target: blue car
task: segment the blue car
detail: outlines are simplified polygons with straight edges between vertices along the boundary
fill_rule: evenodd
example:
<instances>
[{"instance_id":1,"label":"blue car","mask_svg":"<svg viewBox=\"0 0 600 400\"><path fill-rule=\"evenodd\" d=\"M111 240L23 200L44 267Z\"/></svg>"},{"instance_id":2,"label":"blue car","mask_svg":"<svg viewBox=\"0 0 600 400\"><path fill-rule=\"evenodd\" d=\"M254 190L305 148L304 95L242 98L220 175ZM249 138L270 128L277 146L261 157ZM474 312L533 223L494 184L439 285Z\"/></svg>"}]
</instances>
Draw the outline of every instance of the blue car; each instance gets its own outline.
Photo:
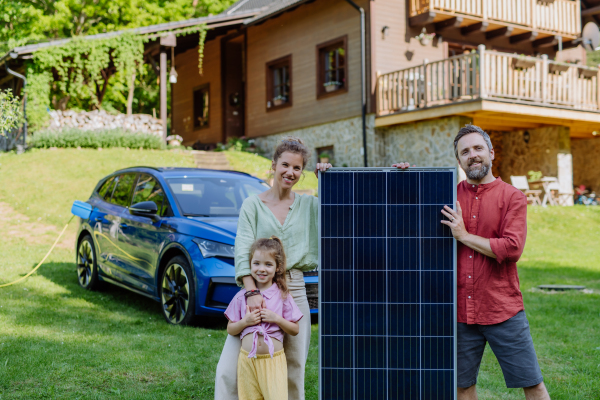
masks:
<instances>
[{"instance_id":1,"label":"blue car","mask_svg":"<svg viewBox=\"0 0 600 400\"><path fill-rule=\"evenodd\" d=\"M94 290L105 282L113 284L159 301L166 321L172 324L188 324L197 316L223 315L225 309L239 289L234 280L234 245L240 208L246 197L266 191L270 187L263 181L241 172L208 170L189 168L164 168L135 167L117 171L101 180L88 201L93 209L88 219L81 218L76 244L77 278L83 289ZM316 272L304 273L311 312L317 313L318 279Z\"/></svg>"}]
</instances>

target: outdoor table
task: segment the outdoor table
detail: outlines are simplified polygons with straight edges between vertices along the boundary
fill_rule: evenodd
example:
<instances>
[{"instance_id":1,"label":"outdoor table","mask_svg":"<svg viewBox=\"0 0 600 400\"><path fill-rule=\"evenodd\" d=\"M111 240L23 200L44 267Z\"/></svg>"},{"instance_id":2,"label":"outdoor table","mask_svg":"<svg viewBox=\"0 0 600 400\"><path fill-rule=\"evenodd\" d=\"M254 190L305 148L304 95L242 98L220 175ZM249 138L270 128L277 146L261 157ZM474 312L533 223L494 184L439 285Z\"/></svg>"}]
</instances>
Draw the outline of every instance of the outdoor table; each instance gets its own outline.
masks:
<instances>
[{"instance_id":1,"label":"outdoor table","mask_svg":"<svg viewBox=\"0 0 600 400\"><path fill-rule=\"evenodd\" d=\"M544 177L537 181L529 182L531 185L536 184L541 184L543 188L544 192L544 196L542 202L542 206L546 207L548 203L553 206L558 205L557 199L552 192L552 190L558 190L558 182L557 178L553 177Z\"/></svg>"}]
</instances>

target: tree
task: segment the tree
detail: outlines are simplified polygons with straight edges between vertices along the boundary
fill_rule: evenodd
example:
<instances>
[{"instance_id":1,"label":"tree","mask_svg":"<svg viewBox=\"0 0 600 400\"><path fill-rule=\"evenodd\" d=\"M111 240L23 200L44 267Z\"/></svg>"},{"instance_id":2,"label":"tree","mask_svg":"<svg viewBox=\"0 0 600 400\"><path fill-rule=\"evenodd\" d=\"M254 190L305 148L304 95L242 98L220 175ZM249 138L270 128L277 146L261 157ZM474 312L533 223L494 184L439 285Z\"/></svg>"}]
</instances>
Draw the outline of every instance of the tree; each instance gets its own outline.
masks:
<instances>
[{"instance_id":1,"label":"tree","mask_svg":"<svg viewBox=\"0 0 600 400\"><path fill-rule=\"evenodd\" d=\"M11 90L4 91L0 90L0 135L4 135L7 132L18 127L22 121L23 116L21 109L21 104L18 98L14 97Z\"/></svg>"}]
</instances>

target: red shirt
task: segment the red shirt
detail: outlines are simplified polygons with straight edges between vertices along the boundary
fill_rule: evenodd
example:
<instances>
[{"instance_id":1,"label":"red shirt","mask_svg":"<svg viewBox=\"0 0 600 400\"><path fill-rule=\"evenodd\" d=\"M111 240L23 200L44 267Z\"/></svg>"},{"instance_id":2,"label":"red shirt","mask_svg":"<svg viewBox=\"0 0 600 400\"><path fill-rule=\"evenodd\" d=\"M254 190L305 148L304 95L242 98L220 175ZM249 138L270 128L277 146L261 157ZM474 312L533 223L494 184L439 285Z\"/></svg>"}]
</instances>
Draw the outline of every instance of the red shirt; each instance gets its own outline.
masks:
<instances>
[{"instance_id":1,"label":"red shirt","mask_svg":"<svg viewBox=\"0 0 600 400\"><path fill-rule=\"evenodd\" d=\"M458 323L489 325L505 321L524 309L516 263L522 254L525 244L527 226L526 222L527 206L526 196L519 190L498 178L489 184L471 185L466 180L459 183L457 189L457 197L462 209L462 215L467 231L472 234L490 239L491 249L497 258L493 259L473 250L459 242L457 249L457 297Z\"/></svg>"}]
</instances>

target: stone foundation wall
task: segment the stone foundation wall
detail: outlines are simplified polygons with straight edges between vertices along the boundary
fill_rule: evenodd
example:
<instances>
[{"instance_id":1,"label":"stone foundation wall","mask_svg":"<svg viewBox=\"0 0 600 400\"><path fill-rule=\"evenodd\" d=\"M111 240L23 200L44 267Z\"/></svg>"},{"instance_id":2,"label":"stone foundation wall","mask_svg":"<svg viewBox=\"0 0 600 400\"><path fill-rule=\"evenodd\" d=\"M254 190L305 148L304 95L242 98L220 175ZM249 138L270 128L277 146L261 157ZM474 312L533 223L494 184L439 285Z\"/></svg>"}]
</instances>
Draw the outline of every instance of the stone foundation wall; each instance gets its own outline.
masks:
<instances>
[{"instance_id":1,"label":"stone foundation wall","mask_svg":"<svg viewBox=\"0 0 600 400\"><path fill-rule=\"evenodd\" d=\"M453 143L454 138L461 127L472 122L468 118L457 116L449 117L381 128L377 128L377 133L382 139L385 152L380 166L388 166L393 163L403 161L425 167L439 167L458 166L454 152Z\"/></svg>"},{"instance_id":2,"label":"stone foundation wall","mask_svg":"<svg viewBox=\"0 0 600 400\"><path fill-rule=\"evenodd\" d=\"M600 192L600 139L580 139L571 141L571 145L573 160L573 181L575 186L583 185L596 191L596 193Z\"/></svg>"},{"instance_id":3,"label":"stone foundation wall","mask_svg":"<svg viewBox=\"0 0 600 400\"><path fill-rule=\"evenodd\" d=\"M541 171L543 176L558 177L559 175L558 160L559 154L571 154L569 131L568 127L555 126L527 130L530 137L529 142L525 143L523 136L525 131L521 130L502 133L502 162L500 168L500 175L504 181L510 183L510 176L526 175L530 171Z\"/></svg>"},{"instance_id":4,"label":"stone foundation wall","mask_svg":"<svg viewBox=\"0 0 600 400\"><path fill-rule=\"evenodd\" d=\"M86 131L89 130L121 129L134 132L151 133L162 137L162 121L149 115L143 114L135 114L131 115L121 114L110 114L103 110L77 112L70 110L62 111L53 109L50 113L51 119L48 129L57 130L61 130L67 128L74 128Z\"/></svg>"},{"instance_id":5,"label":"stone foundation wall","mask_svg":"<svg viewBox=\"0 0 600 400\"><path fill-rule=\"evenodd\" d=\"M361 151L363 146L362 127L362 117L347 119L267 136L256 138L255 143L262 151L265 157L271 158L276 147L282 139L288 136L294 136L302 139L312 153L307 168L313 169L317 161L316 149L329 146L334 146L334 165L340 167L344 166L353 167L362 167L364 163ZM380 138L376 138L374 126L374 115L367 115L367 149L368 161L370 166L377 162L377 155L382 149L382 144Z\"/></svg>"}]
</instances>

